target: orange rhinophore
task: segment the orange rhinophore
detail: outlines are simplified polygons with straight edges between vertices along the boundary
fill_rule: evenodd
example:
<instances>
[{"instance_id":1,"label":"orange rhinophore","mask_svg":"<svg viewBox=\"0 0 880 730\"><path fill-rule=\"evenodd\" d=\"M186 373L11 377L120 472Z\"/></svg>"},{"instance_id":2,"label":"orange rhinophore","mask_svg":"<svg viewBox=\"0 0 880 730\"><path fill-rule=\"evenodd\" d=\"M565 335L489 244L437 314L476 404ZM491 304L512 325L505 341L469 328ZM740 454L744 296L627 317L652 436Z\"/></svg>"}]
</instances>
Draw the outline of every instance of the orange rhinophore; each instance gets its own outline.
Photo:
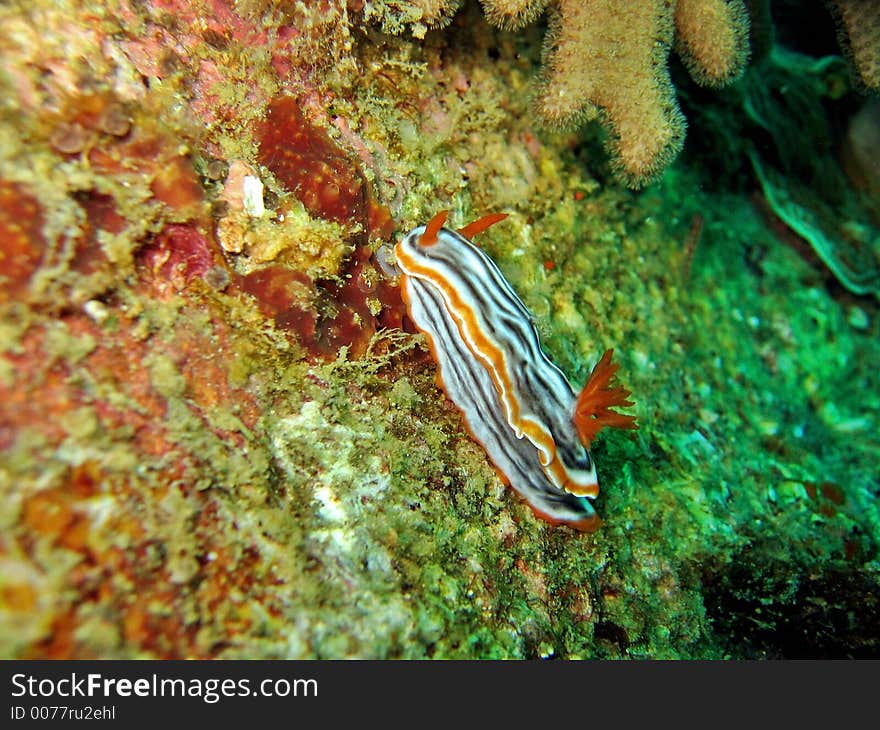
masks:
<instances>
[{"instance_id":1,"label":"orange rhinophore","mask_svg":"<svg viewBox=\"0 0 880 730\"><path fill-rule=\"evenodd\" d=\"M448 211L441 211L434 216L429 222L422 233L420 243L424 246L430 246L435 244L438 240L438 235L443 226L448 215Z\"/></svg>"},{"instance_id":2,"label":"orange rhinophore","mask_svg":"<svg viewBox=\"0 0 880 730\"><path fill-rule=\"evenodd\" d=\"M500 213L496 213L486 215L458 230L458 233L466 239L472 239L477 235L492 226L508 217L508 214Z\"/></svg>"}]
</instances>

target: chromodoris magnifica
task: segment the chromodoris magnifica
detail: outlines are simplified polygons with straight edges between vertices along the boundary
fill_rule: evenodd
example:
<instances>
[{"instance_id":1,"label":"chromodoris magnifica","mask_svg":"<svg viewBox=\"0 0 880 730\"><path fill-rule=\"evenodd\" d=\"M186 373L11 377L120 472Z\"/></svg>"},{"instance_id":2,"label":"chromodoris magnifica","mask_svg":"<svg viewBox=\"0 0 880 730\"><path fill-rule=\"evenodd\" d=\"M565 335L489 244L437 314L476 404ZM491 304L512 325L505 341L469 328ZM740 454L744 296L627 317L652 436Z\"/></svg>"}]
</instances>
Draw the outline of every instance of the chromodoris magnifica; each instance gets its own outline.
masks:
<instances>
[{"instance_id":1,"label":"chromodoris magnifica","mask_svg":"<svg viewBox=\"0 0 880 730\"><path fill-rule=\"evenodd\" d=\"M412 322L425 335L438 366L438 383L461 412L468 431L483 446L501 478L523 497L538 516L554 524L565 524L581 531L594 531L601 523L589 501L599 494L595 465L588 449L601 427L637 428L634 417L609 410L615 407L632 405L629 390L609 385L618 367L611 363L612 350L607 350L596 364L580 394L576 394L562 372L544 354L531 315L493 261L468 239L507 216L491 214L457 231L443 227L448 212L440 212L425 226L416 227L397 244L395 251L404 299Z\"/></svg>"}]
</instances>

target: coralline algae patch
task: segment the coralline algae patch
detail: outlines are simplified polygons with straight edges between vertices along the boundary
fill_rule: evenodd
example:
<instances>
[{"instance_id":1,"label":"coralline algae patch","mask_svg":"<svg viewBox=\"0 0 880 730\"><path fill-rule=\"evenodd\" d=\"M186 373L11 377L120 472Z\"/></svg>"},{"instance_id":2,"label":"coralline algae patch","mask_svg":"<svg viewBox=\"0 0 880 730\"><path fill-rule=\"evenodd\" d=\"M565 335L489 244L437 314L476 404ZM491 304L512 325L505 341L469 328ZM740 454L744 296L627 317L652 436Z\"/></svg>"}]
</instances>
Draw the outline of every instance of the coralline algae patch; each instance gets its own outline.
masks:
<instances>
[{"instance_id":1,"label":"coralline algae patch","mask_svg":"<svg viewBox=\"0 0 880 730\"><path fill-rule=\"evenodd\" d=\"M199 178L193 156L182 153L170 130L155 126L148 114L133 115L122 135L105 135L100 119L121 106L108 94L89 94L69 99L65 108L74 121L49 121L45 126L51 149L63 159L60 168L68 174L63 181L2 182L2 224L9 243L4 254L7 269L3 283L4 298L31 296L46 302L62 294L80 303L102 294L122 272L130 272L135 260L162 269L161 274L181 288L212 270L215 284L252 296L314 356L333 357L343 345L360 354L378 327L400 324L403 307L395 286L379 275L371 260L370 241L390 235L389 213L371 197L354 164L335 150L336 170L346 179L309 177L317 188L303 182L294 186L296 194L306 202L314 200L314 191L352 182L356 195L347 201L350 207L315 208L328 220L314 219L296 198L279 203L273 216L254 221L239 197L236 208L225 201L209 212L205 188L211 185L210 178ZM55 203L60 197L66 224L79 230L71 245L60 238L49 246L42 231L44 217L38 194ZM71 126L83 131L75 148L56 149L58 130ZM329 140L297 115L294 122L329 148ZM242 252L237 275L220 251ZM272 147L295 161L297 148L275 140ZM42 260L46 274L35 287L30 280Z\"/></svg>"},{"instance_id":2,"label":"coralline algae patch","mask_svg":"<svg viewBox=\"0 0 880 730\"><path fill-rule=\"evenodd\" d=\"M135 253L146 240L168 236L169 226L188 226L208 232L206 195L195 167L190 145L196 143L199 132L167 109L155 94L132 104L106 86L83 83L82 88L68 91L44 108L24 109L21 115L2 119L5 140L20 140L19 146L7 142L0 150L0 217L4 230L6 268L3 289L35 306L53 309L66 304L79 305L105 295L134 270Z\"/></svg>"},{"instance_id":3,"label":"coralline algae patch","mask_svg":"<svg viewBox=\"0 0 880 730\"><path fill-rule=\"evenodd\" d=\"M203 248L241 254L235 268L223 263L232 287L264 302L264 281L287 281L291 270L308 278L277 319L313 356L332 357L343 344L360 353L377 328L400 320L402 305L394 289L383 284L366 252L392 231L389 212L373 196L358 164L300 111L298 102L315 94L312 80L300 80L297 99L277 92L279 83L272 54L290 54L299 33L267 34L258 8L238 10L219 1L205 22L198 3L122 4L117 16L97 7L88 28L66 18L67 7L53 9L37 4L29 14L5 13L11 33L2 46L9 59L8 92L23 113L4 121L12 139L29 140L30 157L13 145L3 150L5 165L0 177L17 190L20 204L37 205L36 214L22 217L37 226L42 208L52 207L51 228L40 253L45 271L32 283L42 230L28 233L31 245L9 253L16 262L7 279L18 295L26 279L31 293L46 301L71 296L79 303L101 296L120 274L129 275L136 250L156 235L186 250L199 237ZM219 197L224 167L232 175L237 161L233 153L278 169L277 186L266 194L271 208L264 216L250 215ZM34 24L46 28L45 58L35 51ZM95 77L75 66L78 57L94 58ZM230 53L239 48L250 69L245 75ZM15 211L8 189L4 187L4 210ZM299 21L284 14L275 19L282 27ZM68 230L80 230L74 245L65 239ZM186 235L181 227L163 233L167 224L190 226ZM259 268L265 269L256 280L246 278ZM291 177L291 169L301 170L302 178Z\"/></svg>"},{"instance_id":4,"label":"coralline algae patch","mask_svg":"<svg viewBox=\"0 0 880 730\"><path fill-rule=\"evenodd\" d=\"M126 103L108 91L94 92L83 90L65 98L61 110L42 119L48 131L48 140L52 149L64 159L79 164L96 175L147 186L152 199L166 211L173 220L199 219L204 213L204 192L193 166L189 150L171 135L175 130L156 121L151 112L158 113L158 109L149 109L149 102L136 106ZM192 126L188 131L194 139L198 133Z\"/></svg>"},{"instance_id":5,"label":"coralline algae patch","mask_svg":"<svg viewBox=\"0 0 880 730\"><path fill-rule=\"evenodd\" d=\"M230 330L192 304L177 299L142 310L142 300L130 299L128 305L104 312L97 319L78 313L25 326L2 357L2 367L3 536L4 656L208 656L217 650L217 636L235 632L251 622L249 603L261 594L253 584L260 571L255 549L228 545L219 526L233 520L227 508L211 489L229 489L243 495L266 467L258 449L248 454L258 414L253 398L229 381Z\"/></svg>"}]
</instances>

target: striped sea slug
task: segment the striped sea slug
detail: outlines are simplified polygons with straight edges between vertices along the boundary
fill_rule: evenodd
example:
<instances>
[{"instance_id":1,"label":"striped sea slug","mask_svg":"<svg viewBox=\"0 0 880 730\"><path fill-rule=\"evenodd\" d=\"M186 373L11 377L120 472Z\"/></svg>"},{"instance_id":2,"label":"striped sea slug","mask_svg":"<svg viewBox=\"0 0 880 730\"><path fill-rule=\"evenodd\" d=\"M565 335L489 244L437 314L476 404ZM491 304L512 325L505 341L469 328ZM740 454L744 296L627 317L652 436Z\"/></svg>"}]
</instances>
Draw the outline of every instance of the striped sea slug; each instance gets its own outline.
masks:
<instances>
[{"instance_id":1,"label":"striped sea slug","mask_svg":"<svg viewBox=\"0 0 880 730\"><path fill-rule=\"evenodd\" d=\"M442 211L425 226L416 227L399 242L394 250L402 274L401 289L413 324L425 335L438 367L438 383L461 411L468 431L484 448L502 479L524 498L538 516L554 524L565 524L582 531L594 531L601 522L589 502L599 494L595 466L588 449L601 427L637 428L634 417L614 412L610 408L633 405L626 389L609 385L618 367L611 363L612 350L606 351L597 363L580 394L576 394L561 371L545 356L530 314L494 263L468 239L507 216L500 214L489 215L456 232L443 226L448 213Z\"/></svg>"}]
</instances>

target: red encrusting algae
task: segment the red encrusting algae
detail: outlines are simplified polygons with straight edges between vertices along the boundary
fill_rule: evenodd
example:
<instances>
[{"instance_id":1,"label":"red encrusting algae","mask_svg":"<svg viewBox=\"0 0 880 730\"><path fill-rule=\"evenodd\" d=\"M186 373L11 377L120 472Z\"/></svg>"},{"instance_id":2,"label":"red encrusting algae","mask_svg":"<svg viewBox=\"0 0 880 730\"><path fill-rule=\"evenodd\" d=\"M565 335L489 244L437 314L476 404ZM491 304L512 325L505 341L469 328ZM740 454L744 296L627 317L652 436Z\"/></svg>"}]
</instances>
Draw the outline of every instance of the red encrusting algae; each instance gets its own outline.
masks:
<instances>
[{"instance_id":1,"label":"red encrusting algae","mask_svg":"<svg viewBox=\"0 0 880 730\"><path fill-rule=\"evenodd\" d=\"M46 245L42 230L43 226L43 213L36 198L28 193L22 186L0 179L0 303L21 297L27 290L31 277L39 265Z\"/></svg>"},{"instance_id":2,"label":"red encrusting algae","mask_svg":"<svg viewBox=\"0 0 880 730\"><path fill-rule=\"evenodd\" d=\"M359 356L365 351L371 338L380 327L401 328L405 312L398 286L376 273L367 247L359 247L353 253L339 279L313 281L304 273L278 265L267 266L237 279L241 289L256 298L263 313L273 318L278 326L295 334L302 345L314 357L334 358L342 346L348 346L351 356Z\"/></svg>"},{"instance_id":3,"label":"red encrusting algae","mask_svg":"<svg viewBox=\"0 0 880 730\"><path fill-rule=\"evenodd\" d=\"M219 246L213 238L194 225L186 224L169 224L152 241L138 251L138 262L145 266L157 279L171 282L182 288L196 277L203 277L210 271L217 268L226 269L227 265Z\"/></svg>"},{"instance_id":4,"label":"red encrusting algae","mask_svg":"<svg viewBox=\"0 0 880 730\"><path fill-rule=\"evenodd\" d=\"M370 239L389 239L394 227L389 209L376 200L357 162L331 139L327 132L307 119L294 96L281 95L270 102L265 119L258 130L259 148L258 158L303 205L310 215L347 226L351 232L352 252L336 277L314 280L304 273L280 264L271 264L240 277L237 284L257 299L262 310L284 329L294 332L311 356L332 358L346 345L354 357L362 354L379 327L401 326L404 309L397 287L382 277L371 262Z\"/></svg>"},{"instance_id":5,"label":"red encrusting algae","mask_svg":"<svg viewBox=\"0 0 880 730\"><path fill-rule=\"evenodd\" d=\"M275 174L279 181L298 198L312 215L337 222L367 224L367 190L364 178L357 166L339 148L324 131L307 120L293 96L279 96L270 103L259 137L259 161Z\"/></svg>"},{"instance_id":6,"label":"red encrusting algae","mask_svg":"<svg viewBox=\"0 0 880 730\"><path fill-rule=\"evenodd\" d=\"M112 196L91 190L78 194L77 199L86 216L81 226L82 234L76 239L71 267L79 274L90 275L108 267L109 262L101 246L99 232L104 231L111 234L121 233L126 228L126 220L117 210L115 201Z\"/></svg>"}]
</instances>

